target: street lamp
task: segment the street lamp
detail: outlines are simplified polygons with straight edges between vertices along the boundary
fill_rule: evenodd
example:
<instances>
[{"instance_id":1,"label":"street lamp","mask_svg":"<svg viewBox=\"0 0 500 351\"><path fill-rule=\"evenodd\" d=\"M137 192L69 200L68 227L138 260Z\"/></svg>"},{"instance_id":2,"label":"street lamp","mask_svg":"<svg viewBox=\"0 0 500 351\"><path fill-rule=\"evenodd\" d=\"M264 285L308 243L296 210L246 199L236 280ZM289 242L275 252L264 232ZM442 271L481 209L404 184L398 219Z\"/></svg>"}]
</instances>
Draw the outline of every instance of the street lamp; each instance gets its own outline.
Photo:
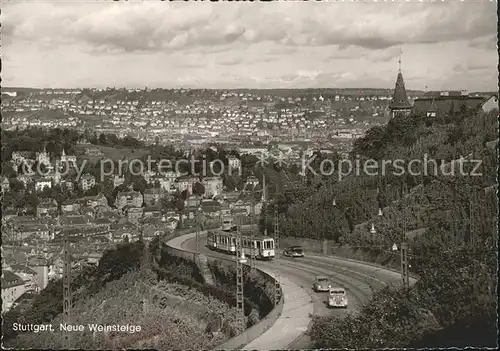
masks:
<instances>
[{"instance_id":1,"label":"street lamp","mask_svg":"<svg viewBox=\"0 0 500 351\"><path fill-rule=\"evenodd\" d=\"M241 253L241 258L240 256L239 261L241 264L245 264L247 261L246 257L243 251Z\"/></svg>"},{"instance_id":2,"label":"street lamp","mask_svg":"<svg viewBox=\"0 0 500 351\"><path fill-rule=\"evenodd\" d=\"M197 209L196 218L196 254L199 254L200 252L200 248L199 239L201 223L200 220L200 214L202 210L201 206L200 205Z\"/></svg>"}]
</instances>

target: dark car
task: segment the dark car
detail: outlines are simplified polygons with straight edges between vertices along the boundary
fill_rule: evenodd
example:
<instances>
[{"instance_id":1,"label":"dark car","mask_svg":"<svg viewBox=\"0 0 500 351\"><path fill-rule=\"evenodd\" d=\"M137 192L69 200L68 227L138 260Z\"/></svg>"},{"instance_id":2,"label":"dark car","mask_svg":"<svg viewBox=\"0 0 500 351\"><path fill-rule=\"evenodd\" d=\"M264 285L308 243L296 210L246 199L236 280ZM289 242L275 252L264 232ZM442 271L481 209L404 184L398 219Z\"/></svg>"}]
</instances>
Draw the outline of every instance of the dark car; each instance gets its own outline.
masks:
<instances>
[{"instance_id":1,"label":"dark car","mask_svg":"<svg viewBox=\"0 0 500 351\"><path fill-rule=\"evenodd\" d=\"M302 247L300 246L292 246L290 247L285 249L284 251L284 255L288 257L304 257L304 253Z\"/></svg>"}]
</instances>

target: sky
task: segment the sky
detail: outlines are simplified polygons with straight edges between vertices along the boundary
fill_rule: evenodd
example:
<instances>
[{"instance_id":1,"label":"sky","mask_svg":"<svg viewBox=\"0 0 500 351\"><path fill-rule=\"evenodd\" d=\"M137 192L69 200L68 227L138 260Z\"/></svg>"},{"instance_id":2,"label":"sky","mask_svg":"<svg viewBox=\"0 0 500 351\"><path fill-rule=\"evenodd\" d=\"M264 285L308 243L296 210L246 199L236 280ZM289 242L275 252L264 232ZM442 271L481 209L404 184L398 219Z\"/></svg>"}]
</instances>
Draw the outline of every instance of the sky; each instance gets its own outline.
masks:
<instances>
[{"instance_id":1,"label":"sky","mask_svg":"<svg viewBox=\"0 0 500 351\"><path fill-rule=\"evenodd\" d=\"M472 91L496 91L498 74L496 1L482 0L431 2L410 1L353 3L349 2L310 2L238 3L134 1L116 2L66 0L24 1L2 2L2 86L10 87L67 88L103 88L107 87L150 88L393 88L397 76L399 55L402 50L402 70L407 89L430 90L465 89Z\"/></svg>"}]
</instances>

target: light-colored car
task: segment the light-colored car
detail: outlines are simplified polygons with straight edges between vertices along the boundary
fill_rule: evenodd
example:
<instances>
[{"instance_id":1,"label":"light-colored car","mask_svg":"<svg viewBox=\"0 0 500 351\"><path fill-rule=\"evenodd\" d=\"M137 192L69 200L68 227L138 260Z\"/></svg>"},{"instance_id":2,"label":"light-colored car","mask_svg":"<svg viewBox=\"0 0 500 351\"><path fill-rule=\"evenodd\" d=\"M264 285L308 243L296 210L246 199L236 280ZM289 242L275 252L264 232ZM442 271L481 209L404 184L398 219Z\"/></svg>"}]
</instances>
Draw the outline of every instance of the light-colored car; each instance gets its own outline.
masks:
<instances>
[{"instance_id":1,"label":"light-colored car","mask_svg":"<svg viewBox=\"0 0 500 351\"><path fill-rule=\"evenodd\" d=\"M303 250L301 246L292 246L290 247L285 249L284 251L284 255L288 257L304 257L304 255Z\"/></svg>"},{"instance_id":2,"label":"light-colored car","mask_svg":"<svg viewBox=\"0 0 500 351\"><path fill-rule=\"evenodd\" d=\"M328 292L331 285L331 284L329 280L326 276L316 276L315 281L313 285L313 290L317 292Z\"/></svg>"},{"instance_id":3,"label":"light-colored car","mask_svg":"<svg viewBox=\"0 0 500 351\"><path fill-rule=\"evenodd\" d=\"M346 289L337 287L330 287L329 289L329 293L327 302L329 307L338 308L347 308L348 304L348 300L347 296Z\"/></svg>"}]
</instances>

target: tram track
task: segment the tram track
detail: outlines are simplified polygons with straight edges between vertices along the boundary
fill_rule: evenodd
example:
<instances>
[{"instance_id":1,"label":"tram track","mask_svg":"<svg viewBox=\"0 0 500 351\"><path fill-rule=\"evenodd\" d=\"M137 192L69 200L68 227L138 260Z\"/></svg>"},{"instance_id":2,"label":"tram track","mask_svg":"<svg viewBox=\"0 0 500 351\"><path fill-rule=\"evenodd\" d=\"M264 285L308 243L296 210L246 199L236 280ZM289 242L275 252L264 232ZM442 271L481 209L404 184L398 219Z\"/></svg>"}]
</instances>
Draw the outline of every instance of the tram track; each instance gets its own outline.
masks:
<instances>
[{"instance_id":1,"label":"tram track","mask_svg":"<svg viewBox=\"0 0 500 351\"><path fill-rule=\"evenodd\" d=\"M280 258L270 261L264 261L256 260L255 266L275 273L279 276L291 281L308 294L312 307L311 312L316 316L325 316L334 315L341 318L349 313L356 313L363 304L370 300L373 292L388 285L394 285L400 282L400 275L396 272L377 266L369 265L362 262L351 260L346 260L336 257L308 256L304 258L290 258L280 255ZM327 307L325 294L313 292L312 288L316 275L324 275L330 278L333 284L346 288L349 300L349 305L347 309L331 309ZM305 331L297 331L297 336L286 345L281 346L282 349L305 349L314 346ZM200 253L209 256L226 260L235 259L234 255L213 251L206 246L206 235L199 236L200 244ZM195 237L182 242L182 249L191 252L196 252L196 242ZM257 344L252 342L249 347ZM260 342L258 349L262 349Z\"/></svg>"}]
</instances>

